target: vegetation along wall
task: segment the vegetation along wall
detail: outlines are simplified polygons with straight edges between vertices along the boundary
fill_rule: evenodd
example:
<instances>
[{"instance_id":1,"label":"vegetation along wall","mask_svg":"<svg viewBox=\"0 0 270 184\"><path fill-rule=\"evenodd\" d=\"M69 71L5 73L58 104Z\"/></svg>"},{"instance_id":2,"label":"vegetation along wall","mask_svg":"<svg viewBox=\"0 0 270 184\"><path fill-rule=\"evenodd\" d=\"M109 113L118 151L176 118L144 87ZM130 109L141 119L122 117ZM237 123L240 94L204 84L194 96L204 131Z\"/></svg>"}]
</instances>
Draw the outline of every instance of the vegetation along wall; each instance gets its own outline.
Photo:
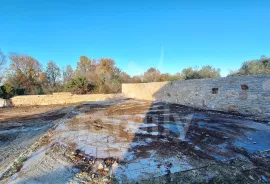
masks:
<instances>
[{"instance_id":1,"label":"vegetation along wall","mask_svg":"<svg viewBox=\"0 0 270 184\"><path fill-rule=\"evenodd\" d=\"M255 75L251 76L246 76L228 77L212 79L178 80L180 81L132 84L122 84L122 93L127 97L148 100L164 101L186 105L206 109L228 111L236 111L245 114L254 114L270 118L270 75Z\"/></svg>"}]
</instances>

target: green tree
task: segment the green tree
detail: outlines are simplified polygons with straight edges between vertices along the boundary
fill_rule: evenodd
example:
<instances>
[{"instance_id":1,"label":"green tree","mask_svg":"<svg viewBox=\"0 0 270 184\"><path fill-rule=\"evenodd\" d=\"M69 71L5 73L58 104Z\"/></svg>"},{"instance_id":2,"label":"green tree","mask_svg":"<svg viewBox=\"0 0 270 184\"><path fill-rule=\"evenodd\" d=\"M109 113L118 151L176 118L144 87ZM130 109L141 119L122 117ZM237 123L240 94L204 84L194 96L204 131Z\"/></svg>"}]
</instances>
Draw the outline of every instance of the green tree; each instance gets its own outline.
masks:
<instances>
[{"instance_id":1,"label":"green tree","mask_svg":"<svg viewBox=\"0 0 270 184\"><path fill-rule=\"evenodd\" d=\"M270 58L268 57L263 56L259 59L257 59L249 61L244 62L239 70L231 72L229 75L232 76L248 75L265 74L270 74Z\"/></svg>"},{"instance_id":2,"label":"green tree","mask_svg":"<svg viewBox=\"0 0 270 184\"><path fill-rule=\"evenodd\" d=\"M200 69L194 69L190 67L182 70L182 73L185 80L194 79L210 78L214 78L221 77L220 73L220 69L212 68L214 67L207 65L209 66L204 66Z\"/></svg>"},{"instance_id":3,"label":"green tree","mask_svg":"<svg viewBox=\"0 0 270 184\"><path fill-rule=\"evenodd\" d=\"M220 73L220 69L218 68L216 69L211 66L207 65L208 66L203 66L198 72L199 75L203 78L216 78L221 77Z\"/></svg>"},{"instance_id":4,"label":"green tree","mask_svg":"<svg viewBox=\"0 0 270 184\"><path fill-rule=\"evenodd\" d=\"M9 84L7 83L5 84L2 86L1 85L0 93L0 97L6 99L8 99L14 96L15 92L14 88Z\"/></svg>"},{"instance_id":5,"label":"green tree","mask_svg":"<svg viewBox=\"0 0 270 184\"><path fill-rule=\"evenodd\" d=\"M65 86L66 90L72 92L74 94L85 94L91 91L92 89L93 91L93 86L89 84L85 77L79 76L78 76L74 78L69 81L68 82Z\"/></svg>"},{"instance_id":6,"label":"green tree","mask_svg":"<svg viewBox=\"0 0 270 184\"><path fill-rule=\"evenodd\" d=\"M182 70L182 74L184 75L184 79L186 80L193 79L201 79L202 77L200 76L198 71L196 70L194 70L190 67Z\"/></svg>"}]
</instances>

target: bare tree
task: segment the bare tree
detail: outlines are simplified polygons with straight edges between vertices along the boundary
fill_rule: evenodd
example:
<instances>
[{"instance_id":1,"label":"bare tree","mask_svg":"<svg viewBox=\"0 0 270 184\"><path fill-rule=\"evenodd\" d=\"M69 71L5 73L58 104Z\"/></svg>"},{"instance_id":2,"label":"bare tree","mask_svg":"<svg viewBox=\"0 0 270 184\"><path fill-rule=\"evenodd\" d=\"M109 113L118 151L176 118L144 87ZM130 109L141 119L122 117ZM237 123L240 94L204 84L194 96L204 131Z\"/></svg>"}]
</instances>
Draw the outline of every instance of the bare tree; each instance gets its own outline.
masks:
<instances>
[{"instance_id":1,"label":"bare tree","mask_svg":"<svg viewBox=\"0 0 270 184\"><path fill-rule=\"evenodd\" d=\"M64 69L63 74L63 83L65 84L69 81L74 77L74 72L71 66L69 64L68 66L67 64L66 69Z\"/></svg>"},{"instance_id":2,"label":"bare tree","mask_svg":"<svg viewBox=\"0 0 270 184\"><path fill-rule=\"evenodd\" d=\"M54 87L52 88L56 87L56 84L58 79L61 75L59 67L57 66L55 62L51 61L49 61L47 65L46 74L48 81L51 87Z\"/></svg>"},{"instance_id":3,"label":"bare tree","mask_svg":"<svg viewBox=\"0 0 270 184\"><path fill-rule=\"evenodd\" d=\"M85 56L81 56L80 59L80 60L81 61L77 62L77 66L76 73L80 76L86 76L90 69L91 65L91 59L89 59L89 58Z\"/></svg>"},{"instance_id":4,"label":"bare tree","mask_svg":"<svg viewBox=\"0 0 270 184\"><path fill-rule=\"evenodd\" d=\"M155 68L149 68L144 74L143 76L144 82L156 82L160 81L161 74L160 71Z\"/></svg>"}]
</instances>

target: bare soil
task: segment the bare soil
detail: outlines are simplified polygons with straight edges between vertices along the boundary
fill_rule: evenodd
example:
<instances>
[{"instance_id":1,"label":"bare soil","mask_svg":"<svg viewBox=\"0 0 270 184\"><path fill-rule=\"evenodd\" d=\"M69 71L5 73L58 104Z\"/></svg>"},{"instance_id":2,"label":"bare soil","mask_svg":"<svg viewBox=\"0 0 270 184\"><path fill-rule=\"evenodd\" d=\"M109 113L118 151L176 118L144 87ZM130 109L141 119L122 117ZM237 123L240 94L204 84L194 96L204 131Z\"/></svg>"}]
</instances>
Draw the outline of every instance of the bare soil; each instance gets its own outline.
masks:
<instances>
[{"instance_id":1,"label":"bare soil","mask_svg":"<svg viewBox=\"0 0 270 184\"><path fill-rule=\"evenodd\" d=\"M65 105L56 105L36 106L24 106L12 107L0 108L0 123L6 123L15 121L18 122L32 119L47 118L54 118L55 112L56 111L61 109L72 105L77 105L75 104L67 104Z\"/></svg>"},{"instance_id":2,"label":"bare soil","mask_svg":"<svg viewBox=\"0 0 270 184\"><path fill-rule=\"evenodd\" d=\"M68 111L66 106L62 105L52 106L35 106L19 107L1 108L0 111L0 173L2 174L9 165L33 144L37 141L40 136L41 136L51 128L55 125L55 120L60 119L66 115Z\"/></svg>"}]
</instances>

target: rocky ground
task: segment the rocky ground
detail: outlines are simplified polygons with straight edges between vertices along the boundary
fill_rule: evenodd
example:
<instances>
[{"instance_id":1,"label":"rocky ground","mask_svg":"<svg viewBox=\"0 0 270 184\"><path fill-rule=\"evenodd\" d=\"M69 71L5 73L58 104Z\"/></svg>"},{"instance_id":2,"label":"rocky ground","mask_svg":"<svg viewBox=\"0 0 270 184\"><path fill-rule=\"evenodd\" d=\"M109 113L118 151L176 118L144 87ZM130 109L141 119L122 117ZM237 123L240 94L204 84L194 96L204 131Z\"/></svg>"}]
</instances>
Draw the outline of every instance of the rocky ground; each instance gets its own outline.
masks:
<instances>
[{"instance_id":1,"label":"rocky ground","mask_svg":"<svg viewBox=\"0 0 270 184\"><path fill-rule=\"evenodd\" d=\"M270 120L254 120L250 117L195 109L184 106L159 102L141 101L129 99L130 100L119 100L87 103L62 109L54 112L54 116L45 116L49 119L39 117L29 121L22 129L16 127L16 121L6 123L8 128L1 127L1 163L5 163L6 155L13 155L12 151L3 154L8 150L15 150L23 142L28 149L13 156L14 161L1 176L2 183L268 183L270 179ZM8 139L16 134L21 135L17 137L13 141Z\"/></svg>"}]
</instances>

